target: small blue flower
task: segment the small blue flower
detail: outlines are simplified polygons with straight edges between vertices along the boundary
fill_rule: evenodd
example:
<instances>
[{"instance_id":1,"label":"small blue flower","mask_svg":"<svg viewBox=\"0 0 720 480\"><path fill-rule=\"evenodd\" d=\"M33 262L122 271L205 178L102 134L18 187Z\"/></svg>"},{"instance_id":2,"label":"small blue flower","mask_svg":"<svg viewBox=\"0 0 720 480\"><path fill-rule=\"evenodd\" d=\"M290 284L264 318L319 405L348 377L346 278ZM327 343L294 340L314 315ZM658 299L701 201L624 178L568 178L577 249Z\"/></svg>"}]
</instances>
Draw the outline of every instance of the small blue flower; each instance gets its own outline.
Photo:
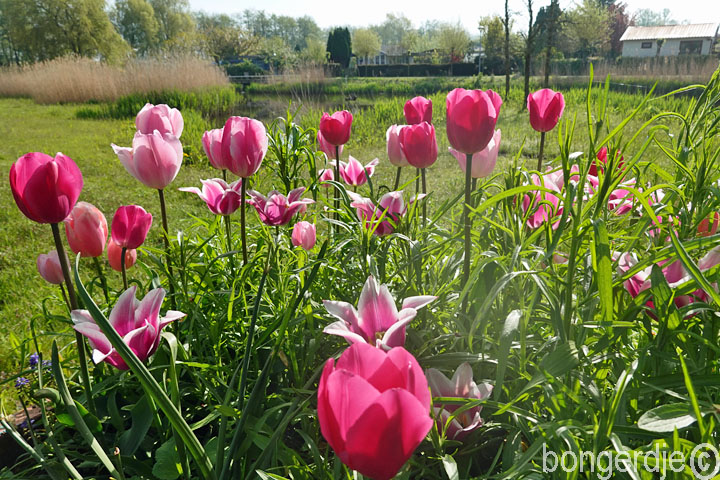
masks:
<instances>
[{"instance_id":1,"label":"small blue flower","mask_svg":"<svg viewBox=\"0 0 720 480\"><path fill-rule=\"evenodd\" d=\"M37 352L30 355L29 360L29 365L31 368L35 368L37 365L39 361L39 355Z\"/></svg>"},{"instance_id":2,"label":"small blue flower","mask_svg":"<svg viewBox=\"0 0 720 480\"><path fill-rule=\"evenodd\" d=\"M43 367L48 369L52 367L52 361L50 360L44 360L42 363L42 365Z\"/></svg>"},{"instance_id":3,"label":"small blue flower","mask_svg":"<svg viewBox=\"0 0 720 480\"><path fill-rule=\"evenodd\" d=\"M18 377L16 380L15 384L15 388L20 389L24 387L29 386L30 382L28 378L22 377Z\"/></svg>"}]
</instances>

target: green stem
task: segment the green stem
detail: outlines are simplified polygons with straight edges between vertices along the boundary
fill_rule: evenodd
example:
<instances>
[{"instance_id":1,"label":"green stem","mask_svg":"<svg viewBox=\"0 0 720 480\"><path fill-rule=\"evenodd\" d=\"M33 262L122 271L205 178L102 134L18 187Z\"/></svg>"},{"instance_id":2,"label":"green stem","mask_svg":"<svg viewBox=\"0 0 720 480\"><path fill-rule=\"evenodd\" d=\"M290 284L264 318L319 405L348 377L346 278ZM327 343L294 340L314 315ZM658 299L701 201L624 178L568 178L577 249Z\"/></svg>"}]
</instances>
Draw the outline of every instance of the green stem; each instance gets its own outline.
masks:
<instances>
[{"instance_id":1,"label":"green stem","mask_svg":"<svg viewBox=\"0 0 720 480\"><path fill-rule=\"evenodd\" d=\"M426 168L422 168L421 170L422 182L422 193L425 194L427 193L426 176ZM427 200L423 200L422 204L423 212L423 226L427 225L426 224L427 212Z\"/></svg>"},{"instance_id":2,"label":"green stem","mask_svg":"<svg viewBox=\"0 0 720 480\"><path fill-rule=\"evenodd\" d=\"M55 244L64 278L66 284L69 303L72 310L79 309L72 281L65 251L60 234L59 228L57 223L51 223L51 227ZM85 343L83 337L79 332L75 331L78 353L78 360L80 364L81 374L89 411L96 416L96 411L92 395L92 391L90 381L85 348Z\"/></svg>"},{"instance_id":3,"label":"green stem","mask_svg":"<svg viewBox=\"0 0 720 480\"><path fill-rule=\"evenodd\" d=\"M416 168L416 178L415 187L416 199L418 195L419 197L420 191L420 169L418 168Z\"/></svg>"},{"instance_id":4,"label":"green stem","mask_svg":"<svg viewBox=\"0 0 720 480\"><path fill-rule=\"evenodd\" d=\"M540 143L537 170L541 172L543 157L546 132L541 132Z\"/></svg>"},{"instance_id":5,"label":"green stem","mask_svg":"<svg viewBox=\"0 0 720 480\"><path fill-rule=\"evenodd\" d=\"M223 180L227 183L227 171L226 169L222 169Z\"/></svg>"},{"instance_id":6,"label":"green stem","mask_svg":"<svg viewBox=\"0 0 720 480\"><path fill-rule=\"evenodd\" d=\"M225 225L227 244L227 251L228 253L232 252L232 247L231 224L230 215L223 215L223 218ZM230 255L229 257L231 269L234 273L235 266L234 268L234 256Z\"/></svg>"},{"instance_id":7,"label":"green stem","mask_svg":"<svg viewBox=\"0 0 720 480\"><path fill-rule=\"evenodd\" d=\"M471 259L471 224L470 215L471 193L471 184L472 154L466 154L465 191L465 201L463 209L464 239L463 275L462 280L461 290L465 288L469 279ZM463 313L467 313L468 295L463 298L462 305L462 309Z\"/></svg>"},{"instance_id":8,"label":"green stem","mask_svg":"<svg viewBox=\"0 0 720 480\"><path fill-rule=\"evenodd\" d=\"M340 163L339 156L340 158L339 146L335 146L335 181L340 182L341 180L340 173L340 169L339 165ZM339 197L336 191L336 196L334 201L335 215L335 220L339 222L339 211L340 201ZM334 232L337 232L337 226L334 226Z\"/></svg>"},{"instance_id":9,"label":"green stem","mask_svg":"<svg viewBox=\"0 0 720 480\"><path fill-rule=\"evenodd\" d=\"M246 191L248 178L243 178L241 181L241 236L242 245L243 266L247 264L247 256L246 233ZM229 222L227 226L229 236Z\"/></svg>"},{"instance_id":10,"label":"green stem","mask_svg":"<svg viewBox=\"0 0 720 480\"><path fill-rule=\"evenodd\" d=\"M393 191L397 191L399 187L400 183L401 175L401 167L397 167L397 171L394 186Z\"/></svg>"},{"instance_id":11,"label":"green stem","mask_svg":"<svg viewBox=\"0 0 720 480\"><path fill-rule=\"evenodd\" d=\"M121 250L121 269L124 291L128 289L128 286L126 270L126 257L127 247L122 247Z\"/></svg>"},{"instance_id":12,"label":"green stem","mask_svg":"<svg viewBox=\"0 0 720 480\"><path fill-rule=\"evenodd\" d=\"M107 284L106 279L99 261L97 257L93 257L93 261L99 276L105 299L108 304L110 302L109 297L109 293Z\"/></svg>"},{"instance_id":13,"label":"green stem","mask_svg":"<svg viewBox=\"0 0 720 480\"><path fill-rule=\"evenodd\" d=\"M68 311L71 311L72 309L63 283L62 283L59 285L61 290L62 295L67 307L68 307Z\"/></svg>"},{"instance_id":14,"label":"green stem","mask_svg":"<svg viewBox=\"0 0 720 480\"><path fill-rule=\"evenodd\" d=\"M176 309L176 305L173 270L172 266L170 250L169 234L166 209L166 204L163 189L158 189L161 212L163 232L163 237L165 248L167 268L169 277L169 288L170 296L169 294L172 309ZM123 259L123 266L124 264L124 257Z\"/></svg>"}]
</instances>

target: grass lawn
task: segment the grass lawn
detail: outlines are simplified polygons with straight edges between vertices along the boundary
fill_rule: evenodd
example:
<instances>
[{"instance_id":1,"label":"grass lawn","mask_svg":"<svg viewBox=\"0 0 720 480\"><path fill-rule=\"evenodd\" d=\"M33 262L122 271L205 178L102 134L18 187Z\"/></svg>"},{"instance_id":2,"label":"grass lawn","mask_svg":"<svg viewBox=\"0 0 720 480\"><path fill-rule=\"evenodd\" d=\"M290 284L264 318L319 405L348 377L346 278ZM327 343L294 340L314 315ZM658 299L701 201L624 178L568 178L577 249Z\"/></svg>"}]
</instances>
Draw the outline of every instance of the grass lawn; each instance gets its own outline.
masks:
<instances>
[{"instance_id":1,"label":"grass lawn","mask_svg":"<svg viewBox=\"0 0 720 480\"><path fill-rule=\"evenodd\" d=\"M0 149L0 169L6 180L11 164L25 152L39 151L51 154L60 151L74 159L83 173L85 186L80 199L94 204L104 212L109 223L116 208L124 204L140 204L156 216L155 226L151 232L151 240L160 245L160 220L157 193L143 186L126 172L111 149L110 144L130 145L134 131L133 119L78 119L75 114L80 105L39 105L28 99L0 99L0 123L3 127ZM53 249L50 227L30 221L16 208L7 180L0 199L0 342L0 373L13 371L19 358L18 343L29 337L29 320L40 313L40 302L46 297L59 295L58 287L45 283L34 266L37 255ZM353 155L364 164L377 157L382 159L373 182L376 188L382 185L392 186L396 169L385 160L385 130L391 123L403 123L402 108L406 97L359 98L356 102L371 106L354 112L353 136L342 157ZM503 131L501 153L496 173L507 168L521 149L520 162L528 161L528 167L534 166L539 136L530 128L526 113L521 107L521 90L513 89L509 100L503 105L497 126ZM429 211L434 211L438 203L462 191L464 180L455 160L449 153L444 124L445 91L431 96L434 105L440 156L435 165L428 169ZM196 196L176 191L181 186L201 185L198 180L219 175L201 158L184 167L166 193L171 231L190 227L192 214L210 219L210 213ZM583 89L571 89L565 93L567 103L564 119L577 118L577 131L585 131L587 122ZM619 122L642 100L642 96L610 92L610 116ZM678 108L684 102L676 100L660 100L651 103L626 131L632 132L654 113L666 109ZM299 121L306 126L314 126L316 116L331 105L317 104L303 110L305 117ZM557 131L548 133L545 158L551 159L558 153ZM587 135L576 135L572 149L580 151L588 149L580 141ZM267 191L271 186L263 184L262 168L253 186ZM646 154L645 160L660 160L659 152L651 148ZM402 183L410 182L415 174L405 168ZM119 275L109 271L111 285L120 285ZM233 114L252 115L241 103ZM264 120L267 125L272 119L272 113L266 111ZM286 105L287 97L274 99L275 103ZM643 134L636 143L636 148L645 139ZM255 221L255 214L250 214L251 221Z\"/></svg>"}]
</instances>

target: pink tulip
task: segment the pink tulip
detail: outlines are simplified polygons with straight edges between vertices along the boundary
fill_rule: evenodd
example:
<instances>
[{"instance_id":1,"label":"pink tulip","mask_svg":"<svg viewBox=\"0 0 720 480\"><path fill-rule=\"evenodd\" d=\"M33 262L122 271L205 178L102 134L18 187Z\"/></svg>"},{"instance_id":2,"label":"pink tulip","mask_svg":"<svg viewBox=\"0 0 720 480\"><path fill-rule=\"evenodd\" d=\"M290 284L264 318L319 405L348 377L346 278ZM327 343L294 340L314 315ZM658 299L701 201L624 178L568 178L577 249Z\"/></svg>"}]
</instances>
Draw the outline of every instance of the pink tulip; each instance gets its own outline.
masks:
<instances>
[{"instance_id":1,"label":"pink tulip","mask_svg":"<svg viewBox=\"0 0 720 480\"><path fill-rule=\"evenodd\" d=\"M331 144L325 139L320 130L318 130L317 135L317 141L319 150L325 153L326 157L330 160L336 159L336 146ZM339 145L338 152L341 156L343 149L343 145Z\"/></svg>"},{"instance_id":2,"label":"pink tulip","mask_svg":"<svg viewBox=\"0 0 720 480\"><path fill-rule=\"evenodd\" d=\"M424 122L432 124L432 101L422 96L417 96L412 99L407 101L404 106L404 113L407 124L412 125Z\"/></svg>"},{"instance_id":3,"label":"pink tulip","mask_svg":"<svg viewBox=\"0 0 720 480\"><path fill-rule=\"evenodd\" d=\"M160 317L160 310L165 294L165 290L161 288L152 289L139 303L135 298L136 286L132 286L121 295L110 313L109 322L126 344L140 360L144 362L157 350L162 329L171 322L182 318L187 314L177 311L168 311L164 317ZM95 364L104 361L121 370L127 370L128 366L115 349L87 310L73 310L71 316L75 330L88 338L90 345L93 349L92 357Z\"/></svg>"},{"instance_id":4,"label":"pink tulip","mask_svg":"<svg viewBox=\"0 0 720 480\"><path fill-rule=\"evenodd\" d=\"M433 422L429 415L430 399L426 378L414 357L403 348L394 348L387 353L363 343L356 343L344 351L336 362L331 358L325 363L318 389L318 419L323 436L344 464L366 476L378 480L388 480L394 476L410 457L432 427Z\"/></svg>"},{"instance_id":5,"label":"pink tulip","mask_svg":"<svg viewBox=\"0 0 720 480\"><path fill-rule=\"evenodd\" d=\"M224 180L217 178L213 179L201 180L203 185L202 191L196 187L184 187L179 189L180 191L194 193L198 195L207 205L210 210L217 215L229 215L236 211L240 206L242 202L241 192L242 178L229 185Z\"/></svg>"},{"instance_id":6,"label":"pink tulip","mask_svg":"<svg viewBox=\"0 0 720 480\"><path fill-rule=\"evenodd\" d=\"M602 147L598 152L596 156L597 160L593 160L590 166L589 171L589 175L598 176L598 171L603 172L604 174L605 168L608 162L608 151L607 147ZM621 171L624 169L624 158L618 150L619 159L617 163L616 170ZM598 166L598 162L599 160L600 166Z\"/></svg>"},{"instance_id":7,"label":"pink tulip","mask_svg":"<svg viewBox=\"0 0 720 480\"><path fill-rule=\"evenodd\" d=\"M472 157L471 176L474 178L482 178L486 177L492 173L496 165L501 139L501 132L498 128L494 133L493 137L485 149L480 152L475 153ZM463 173L465 173L467 164L466 155L450 147L449 148L450 153L456 158Z\"/></svg>"},{"instance_id":8,"label":"pink tulip","mask_svg":"<svg viewBox=\"0 0 720 480\"><path fill-rule=\"evenodd\" d=\"M401 147L400 140L400 132L404 126L400 125L391 125L386 132L387 146L387 152L390 163L395 166L402 167L410 165L407 161Z\"/></svg>"},{"instance_id":9,"label":"pink tulip","mask_svg":"<svg viewBox=\"0 0 720 480\"><path fill-rule=\"evenodd\" d=\"M407 209L402 195L402 191L389 192L381 197L378 207L370 200L352 192L347 192L352 201L351 206L356 209L356 213L359 220L364 223L365 229L372 230L375 235L382 236L393 233ZM411 199L410 204L425 197L425 193Z\"/></svg>"},{"instance_id":10,"label":"pink tulip","mask_svg":"<svg viewBox=\"0 0 720 480\"><path fill-rule=\"evenodd\" d=\"M268 140L266 130L262 122L246 117L233 116L226 121L223 133L221 150L224 164L234 174L242 178L247 178L253 175L260 167L268 148Z\"/></svg>"},{"instance_id":11,"label":"pink tulip","mask_svg":"<svg viewBox=\"0 0 720 480\"><path fill-rule=\"evenodd\" d=\"M402 151L408 163L417 168L426 168L435 163L438 153L437 141L434 126L426 122L414 125L408 125L402 128L400 132L400 143Z\"/></svg>"},{"instance_id":12,"label":"pink tulip","mask_svg":"<svg viewBox=\"0 0 720 480\"><path fill-rule=\"evenodd\" d=\"M79 253L84 257L97 257L101 256L104 250L108 234L108 227L106 219L102 212L92 204L85 202L78 202L64 222L67 237L70 248L75 254Z\"/></svg>"},{"instance_id":13,"label":"pink tulip","mask_svg":"<svg viewBox=\"0 0 720 480\"><path fill-rule=\"evenodd\" d=\"M699 223L698 228L698 235L702 237L706 237L717 233L720 222L720 213L715 212L711 215L712 219L712 225L710 222L710 217L704 219Z\"/></svg>"},{"instance_id":14,"label":"pink tulip","mask_svg":"<svg viewBox=\"0 0 720 480\"><path fill-rule=\"evenodd\" d=\"M79 169L72 159L60 153L54 157L38 152L31 152L20 157L10 168L9 179L11 190L17 206L26 217L38 223L58 223L64 220L73 209L83 187L83 178Z\"/></svg>"},{"instance_id":15,"label":"pink tulip","mask_svg":"<svg viewBox=\"0 0 720 480\"><path fill-rule=\"evenodd\" d=\"M373 175L376 167L379 162L377 158L370 162L364 166L356 159L352 156L349 156L349 162L345 162L341 161L339 170L342 180L347 184L351 186L359 186L367 183L367 179Z\"/></svg>"},{"instance_id":16,"label":"pink tulip","mask_svg":"<svg viewBox=\"0 0 720 480\"><path fill-rule=\"evenodd\" d=\"M489 143L493 136L502 101L499 95L491 90L484 91L480 90L468 90L457 88L448 93L446 101L447 113L447 133L449 141L452 147L464 154L472 154L482 151Z\"/></svg>"},{"instance_id":17,"label":"pink tulip","mask_svg":"<svg viewBox=\"0 0 720 480\"><path fill-rule=\"evenodd\" d=\"M287 197L274 190L270 192L267 197L254 190L247 192L253 198L247 202L251 204L256 208L262 222L270 226L276 226L288 224L293 216L308 205L315 203L312 199L300 199L305 190L303 186L291 191Z\"/></svg>"},{"instance_id":18,"label":"pink tulip","mask_svg":"<svg viewBox=\"0 0 720 480\"><path fill-rule=\"evenodd\" d=\"M118 245L130 249L135 249L142 245L152 224L152 215L139 206L134 205L122 206L117 209L114 215L111 226L111 239Z\"/></svg>"},{"instance_id":19,"label":"pink tulip","mask_svg":"<svg viewBox=\"0 0 720 480\"><path fill-rule=\"evenodd\" d=\"M533 198L527 195L523 199L522 207L524 212L532 211L527 220L527 224L529 228L537 228L547 221L553 221L552 228L555 229L559 226L559 218L562 214L563 210L562 199L565 182L564 175L562 170L549 170L541 177L535 174L531 175L531 182L535 185L541 186L555 193L551 193L544 191L538 191L533 194ZM570 181L578 182L579 178L578 173L580 168L576 165L572 165L570 170L571 176Z\"/></svg>"},{"instance_id":20,"label":"pink tulip","mask_svg":"<svg viewBox=\"0 0 720 480\"><path fill-rule=\"evenodd\" d=\"M339 320L325 327L324 333L341 336L351 343L365 343L380 348L387 349L405 345L405 328L416 316L418 310L438 298L434 296L416 296L403 299L402 308L398 313L395 302L386 285L378 285L373 276L369 276L361 292L357 309L352 305L346 302L325 300L323 302L328 312Z\"/></svg>"},{"instance_id":21,"label":"pink tulip","mask_svg":"<svg viewBox=\"0 0 720 480\"><path fill-rule=\"evenodd\" d=\"M466 362L459 366L451 379L449 379L437 369L431 368L426 371L427 378L433 397L448 397L463 398L475 400L483 400L489 398L493 390L492 384L483 383L478 386L473 380L473 372L471 366ZM484 424L480 415L482 406L476 406L465 411L451 420L447 427L446 434L448 438L461 441L470 433ZM438 419L437 428L442 433L449 418L462 405L445 405L441 404L435 407L435 415Z\"/></svg>"},{"instance_id":22,"label":"pink tulip","mask_svg":"<svg viewBox=\"0 0 720 480\"><path fill-rule=\"evenodd\" d=\"M331 115L325 112L322 116L320 121L319 130L324 138L330 145L337 146L346 144L349 140L351 133L351 128L353 117L349 111L344 110L336 112Z\"/></svg>"},{"instance_id":23,"label":"pink tulip","mask_svg":"<svg viewBox=\"0 0 720 480\"><path fill-rule=\"evenodd\" d=\"M332 168L326 168L321 171L319 176L319 180L322 184L322 186L328 188L332 186L323 182L334 181L334 172Z\"/></svg>"},{"instance_id":24,"label":"pink tulip","mask_svg":"<svg viewBox=\"0 0 720 480\"><path fill-rule=\"evenodd\" d=\"M171 108L165 104L153 105L147 102L137 115L135 122L137 130L141 133L146 134L152 134L156 129L162 134L168 133L179 138L183 132L184 122L182 116L179 110L175 108Z\"/></svg>"},{"instance_id":25,"label":"pink tulip","mask_svg":"<svg viewBox=\"0 0 720 480\"><path fill-rule=\"evenodd\" d=\"M112 241L108 243L107 254L108 262L112 269L119 272L122 272L121 256L122 247ZM137 260L137 253L136 249L127 249L125 256L125 266L126 270L134 266Z\"/></svg>"},{"instance_id":26,"label":"pink tulip","mask_svg":"<svg viewBox=\"0 0 720 480\"><path fill-rule=\"evenodd\" d=\"M316 229L315 225L306 221L300 221L293 227L292 238L292 242L294 246L301 247L306 250L311 250L314 246L316 242Z\"/></svg>"},{"instance_id":27,"label":"pink tulip","mask_svg":"<svg viewBox=\"0 0 720 480\"><path fill-rule=\"evenodd\" d=\"M224 129L220 128L218 129L214 129L204 132L202 139L203 148L207 157L208 157L210 164L215 168L221 170L226 170L228 167L222 154L222 141Z\"/></svg>"},{"instance_id":28,"label":"pink tulip","mask_svg":"<svg viewBox=\"0 0 720 480\"><path fill-rule=\"evenodd\" d=\"M58 254L55 249L47 254L40 254L37 258L36 265L41 276L48 282L52 284L62 284L64 281L64 277L60 263ZM69 259L67 261L69 265Z\"/></svg>"},{"instance_id":29,"label":"pink tulip","mask_svg":"<svg viewBox=\"0 0 720 480\"><path fill-rule=\"evenodd\" d=\"M527 107L529 112L531 127L538 132L547 132L553 129L557 124L563 112L565 105L563 94L546 88L537 91L529 95L527 99Z\"/></svg>"},{"instance_id":30,"label":"pink tulip","mask_svg":"<svg viewBox=\"0 0 720 480\"><path fill-rule=\"evenodd\" d=\"M149 188L163 189L173 181L179 171L183 157L183 148L178 138L171 133L163 133L156 130L152 133L146 135L138 131L134 136L131 148L118 146L111 144L112 148L127 171L135 178Z\"/></svg>"}]
</instances>

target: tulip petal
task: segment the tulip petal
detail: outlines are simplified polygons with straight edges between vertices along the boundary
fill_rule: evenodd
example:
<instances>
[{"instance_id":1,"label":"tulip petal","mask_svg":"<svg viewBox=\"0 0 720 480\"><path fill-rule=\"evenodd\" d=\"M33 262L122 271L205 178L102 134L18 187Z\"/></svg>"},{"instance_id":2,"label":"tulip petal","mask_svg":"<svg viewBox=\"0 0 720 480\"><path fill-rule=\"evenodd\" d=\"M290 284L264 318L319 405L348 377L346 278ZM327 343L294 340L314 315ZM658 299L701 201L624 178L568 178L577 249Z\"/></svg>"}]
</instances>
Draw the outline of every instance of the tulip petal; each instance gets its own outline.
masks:
<instances>
[{"instance_id":1,"label":"tulip petal","mask_svg":"<svg viewBox=\"0 0 720 480\"><path fill-rule=\"evenodd\" d=\"M404 346L405 342L405 326L411 322L417 316L417 310L410 308L406 308L399 312L397 321L387 329L381 341L381 347L388 349L394 347Z\"/></svg>"},{"instance_id":2,"label":"tulip petal","mask_svg":"<svg viewBox=\"0 0 720 480\"><path fill-rule=\"evenodd\" d=\"M417 310L423 307L436 300L437 296L424 295L422 296L417 296L409 297L404 299L402 305L402 309L408 308L412 308Z\"/></svg>"},{"instance_id":3,"label":"tulip petal","mask_svg":"<svg viewBox=\"0 0 720 480\"><path fill-rule=\"evenodd\" d=\"M329 314L334 316L339 319L344 321L353 326L358 327L358 323L357 312L354 306L346 302L338 301L323 300L324 305Z\"/></svg>"},{"instance_id":4,"label":"tulip petal","mask_svg":"<svg viewBox=\"0 0 720 480\"><path fill-rule=\"evenodd\" d=\"M161 306L165 296L165 290L162 288L155 288L146 294L134 312L134 328L140 327L149 321L155 330L159 329L158 318Z\"/></svg>"},{"instance_id":5,"label":"tulip petal","mask_svg":"<svg viewBox=\"0 0 720 480\"><path fill-rule=\"evenodd\" d=\"M111 312L109 318L109 323L113 326L120 336L123 336L132 330L136 328L135 319L135 311L136 303L135 295L137 287L134 284L121 294Z\"/></svg>"},{"instance_id":6,"label":"tulip petal","mask_svg":"<svg viewBox=\"0 0 720 480\"><path fill-rule=\"evenodd\" d=\"M342 320L339 320L327 326L323 329L323 333L340 336L346 339L350 343L367 343L367 339L349 329L346 322Z\"/></svg>"},{"instance_id":7,"label":"tulip petal","mask_svg":"<svg viewBox=\"0 0 720 480\"><path fill-rule=\"evenodd\" d=\"M344 441L348 441L347 432L369 406L380 396L380 392L371 385L365 378L342 369L337 369L330 374L326 384L329 404L333 406L333 410L339 429Z\"/></svg>"}]
</instances>

